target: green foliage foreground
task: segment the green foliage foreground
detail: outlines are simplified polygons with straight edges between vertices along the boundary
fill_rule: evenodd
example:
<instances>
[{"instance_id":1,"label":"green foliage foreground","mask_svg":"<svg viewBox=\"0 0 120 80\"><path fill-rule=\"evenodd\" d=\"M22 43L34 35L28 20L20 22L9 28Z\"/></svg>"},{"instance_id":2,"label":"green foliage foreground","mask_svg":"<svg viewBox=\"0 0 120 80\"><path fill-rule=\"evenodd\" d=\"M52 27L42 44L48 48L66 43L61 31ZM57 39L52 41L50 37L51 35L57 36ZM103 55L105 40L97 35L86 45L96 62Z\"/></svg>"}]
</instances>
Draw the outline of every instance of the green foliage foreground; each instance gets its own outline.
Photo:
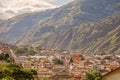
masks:
<instances>
[{"instance_id":1,"label":"green foliage foreground","mask_svg":"<svg viewBox=\"0 0 120 80\"><path fill-rule=\"evenodd\" d=\"M33 71L24 69L17 65L13 64L2 64L4 65L0 65L0 80L34 80L33 73L34 75Z\"/></svg>"},{"instance_id":2,"label":"green foliage foreground","mask_svg":"<svg viewBox=\"0 0 120 80\"><path fill-rule=\"evenodd\" d=\"M91 71L93 70L86 72L86 76L85 80L102 80L102 74L101 73L97 71Z\"/></svg>"}]
</instances>

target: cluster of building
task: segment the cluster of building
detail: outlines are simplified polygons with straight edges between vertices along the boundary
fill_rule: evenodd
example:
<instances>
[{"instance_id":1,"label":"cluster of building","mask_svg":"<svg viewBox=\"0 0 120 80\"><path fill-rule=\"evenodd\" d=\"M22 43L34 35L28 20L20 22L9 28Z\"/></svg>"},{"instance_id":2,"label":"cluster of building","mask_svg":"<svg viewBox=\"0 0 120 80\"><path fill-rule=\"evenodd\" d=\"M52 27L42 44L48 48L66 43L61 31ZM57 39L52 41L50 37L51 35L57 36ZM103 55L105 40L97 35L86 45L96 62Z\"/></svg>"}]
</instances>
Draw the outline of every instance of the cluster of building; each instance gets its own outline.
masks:
<instances>
[{"instance_id":1,"label":"cluster of building","mask_svg":"<svg viewBox=\"0 0 120 80\"><path fill-rule=\"evenodd\" d=\"M83 53L76 51L78 52L70 51L62 51L51 49L47 49L41 50L41 52L34 55L16 54L9 48L9 45L0 42L0 54L4 53L8 53L10 56L10 57L14 59L15 63L16 63L22 66L23 68L28 69L32 69L37 71L37 76L35 77L49 77L53 78L57 77L74 78L84 78L86 72L90 70L100 71L103 75L103 80L113 80L115 78L117 80L119 76L120 72L120 55L114 54L107 54L101 55L89 53ZM117 75L117 79L116 77Z\"/></svg>"},{"instance_id":2,"label":"cluster of building","mask_svg":"<svg viewBox=\"0 0 120 80\"><path fill-rule=\"evenodd\" d=\"M120 55L114 54L109 54L99 55L86 52L88 53L85 53L69 51L62 51L51 49L47 49L41 50L41 52L40 53L36 53L34 56L32 55L27 56L23 54L24 55L18 55L14 54L14 52L9 48L7 44L1 43L0 44L0 54L3 53L10 53L9 55L14 59L16 63L22 66L23 68L28 69L32 69L36 70L38 74L37 77L53 77L55 76L70 77L80 78L85 76L86 71L93 70L102 72L103 75L116 69L120 67Z\"/></svg>"},{"instance_id":3,"label":"cluster of building","mask_svg":"<svg viewBox=\"0 0 120 80\"><path fill-rule=\"evenodd\" d=\"M37 77L47 77L60 76L67 77L65 76L74 77L78 77L80 78L85 76L86 71L93 70L99 71L103 73L101 74L105 74L119 67L120 65L120 57L119 55L109 54L103 55L99 55L88 53L84 53L69 51L59 51L51 49L52 50L44 49L46 50L41 50L41 52L37 54L33 55L35 56L17 55L17 58L16 56L15 61L16 63L21 65L24 68L29 69L33 69L37 71L38 73ZM62 65L61 63L62 61Z\"/></svg>"}]
</instances>

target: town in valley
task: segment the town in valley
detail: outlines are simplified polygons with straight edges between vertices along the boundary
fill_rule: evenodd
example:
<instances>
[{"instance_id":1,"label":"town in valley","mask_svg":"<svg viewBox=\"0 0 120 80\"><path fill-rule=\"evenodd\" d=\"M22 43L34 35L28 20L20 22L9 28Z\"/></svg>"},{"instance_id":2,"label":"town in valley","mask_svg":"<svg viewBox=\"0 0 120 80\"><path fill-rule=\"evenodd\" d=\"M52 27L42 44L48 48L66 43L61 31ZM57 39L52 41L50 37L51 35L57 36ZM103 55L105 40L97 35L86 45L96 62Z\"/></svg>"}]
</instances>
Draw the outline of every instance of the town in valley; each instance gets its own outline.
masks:
<instances>
[{"instance_id":1,"label":"town in valley","mask_svg":"<svg viewBox=\"0 0 120 80\"><path fill-rule=\"evenodd\" d=\"M15 52L16 51L8 46L8 45L0 43L3 44L0 47L0 54L9 54L10 58L11 57L15 64L17 64L21 66L25 69L32 69L37 71L37 75L34 77L41 78L41 77L52 78L60 77L67 78L74 78L73 80L77 78L84 78L86 72L91 70L96 71L100 71L102 74L103 75L116 69L120 67L120 55L118 54L95 54L88 52L76 51L68 50L64 50L46 49L40 49L39 52L35 52L35 53L31 55L24 54L20 53L23 51L18 51L20 52L19 54ZM1 64L3 64L6 62L0 61Z\"/></svg>"}]
</instances>

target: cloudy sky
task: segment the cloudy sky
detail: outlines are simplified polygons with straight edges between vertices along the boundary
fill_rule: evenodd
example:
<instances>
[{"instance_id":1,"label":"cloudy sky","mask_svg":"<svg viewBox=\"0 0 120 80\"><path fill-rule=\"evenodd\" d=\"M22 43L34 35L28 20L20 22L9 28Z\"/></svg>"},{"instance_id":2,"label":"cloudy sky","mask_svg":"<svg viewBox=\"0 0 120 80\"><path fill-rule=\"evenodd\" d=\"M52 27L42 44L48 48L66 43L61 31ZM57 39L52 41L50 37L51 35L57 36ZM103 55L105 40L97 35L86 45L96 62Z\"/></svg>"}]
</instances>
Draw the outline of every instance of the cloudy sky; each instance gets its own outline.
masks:
<instances>
[{"instance_id":1,"label":"cloudy sky","mask_svg":"<svg viewBox=\"0 0 120 80\"><path fill-rule=\"evenodd\" d=\"M21 14L31 12L39 11L43 10L57 7L65 4L73 0L0 0L0 19L7 19L15 16Z\"/></svg>"}]
</instances>

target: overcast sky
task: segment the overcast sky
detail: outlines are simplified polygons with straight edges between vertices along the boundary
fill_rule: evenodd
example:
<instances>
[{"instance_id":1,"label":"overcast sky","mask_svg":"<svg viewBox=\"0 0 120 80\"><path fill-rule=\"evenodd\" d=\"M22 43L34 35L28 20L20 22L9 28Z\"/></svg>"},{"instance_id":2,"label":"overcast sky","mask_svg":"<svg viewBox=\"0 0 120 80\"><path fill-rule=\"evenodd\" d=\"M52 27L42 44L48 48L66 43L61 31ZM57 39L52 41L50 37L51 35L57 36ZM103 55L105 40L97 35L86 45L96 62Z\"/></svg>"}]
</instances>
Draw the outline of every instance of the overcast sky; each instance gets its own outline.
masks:
<instances>
[{"instance_id":1,"label":"overcast sky","mask_svg":"<svg viewBox=\"0 0 120 80\"><path fill-rule=\"evenodd\" d=\"M71 1L73 0L0 0L0 19L7 19L15 16L21 14L31 12L39 11L51 8L56 8L54 7L60 6L66 4Z\"/></svg>"}]
</instances>

